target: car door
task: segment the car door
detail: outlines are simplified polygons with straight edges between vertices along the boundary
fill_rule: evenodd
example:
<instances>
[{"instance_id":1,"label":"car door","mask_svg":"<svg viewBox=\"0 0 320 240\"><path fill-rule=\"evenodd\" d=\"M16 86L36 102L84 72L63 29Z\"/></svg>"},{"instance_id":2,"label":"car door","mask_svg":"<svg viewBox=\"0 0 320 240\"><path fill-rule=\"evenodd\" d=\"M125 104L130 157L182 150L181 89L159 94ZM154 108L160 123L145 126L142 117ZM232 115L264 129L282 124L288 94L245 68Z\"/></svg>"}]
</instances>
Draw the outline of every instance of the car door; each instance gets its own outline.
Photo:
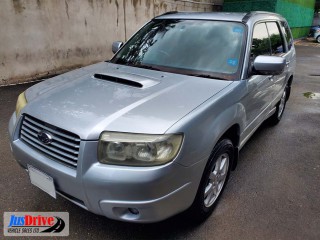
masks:
<instances>
[{"instance_id":1,"label":"car door","mask_svg":"<svg viewBox=\"0 0 320 240\"><path fill-rule=\"evenodd\" d=\"M290 65L291 58L290 53L291 55L290 51L287 51L287 46L286 46L284 37L281 32L280 29L279 23L275 21L271 21L266 23L270 40L271 48L271 55L286 58L286 68L282 74L272 76L274 85L273 87L272 98L272 103L278 102L284 90L286 83L287 78L288 80L288 69Z\"/></svg>"},{"instance_id":2,"label":"car door","mask_svg":"<svg viewBox=\"0 0 320 240\"><path fill-rule=\"evenodd\" d=\"M296 53L295 49L292 35L289 27L286 21L281 21L280 24L280 28L282 31L283 38L286 46L286 53L282 56L286 58L286 79L287 81L289 77L293 75L296 63Z\"/></svg>"},{"instance_id":3,"label":"car door","mask_svg":"<svg viewBox=\"0 0 320 240\"><path fill-rule=\"evenodd\" d=\"M257 75L252 70L249 77L246 82L247 86L247 93L242 100L242 104L244 105L246 113L246 117L245 128L241 137L241 139L244 143L247 138L260 124L263 121L270 110L270 102L272 101L273 95L274 80L273 76L269 76ZM259 23L255 24L253 31L252 40L252 45L251 49L250 58L249 68L253 69L252 68L253 62L256 57L260 55L271 55L270 42L269 36L266 24L264 21Z\"/></svg>"}]
</instances>

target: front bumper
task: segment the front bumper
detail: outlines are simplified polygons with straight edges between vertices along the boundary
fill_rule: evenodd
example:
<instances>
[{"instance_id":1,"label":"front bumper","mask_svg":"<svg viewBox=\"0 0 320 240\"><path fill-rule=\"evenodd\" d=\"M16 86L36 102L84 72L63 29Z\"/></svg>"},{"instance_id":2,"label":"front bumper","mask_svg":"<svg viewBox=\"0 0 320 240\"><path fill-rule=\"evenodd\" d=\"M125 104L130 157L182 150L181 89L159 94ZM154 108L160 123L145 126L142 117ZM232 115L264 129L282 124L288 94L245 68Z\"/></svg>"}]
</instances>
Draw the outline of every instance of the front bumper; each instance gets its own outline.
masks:
<instances>
[{"instance_id":1,"label":"front bumper","mask_svg":"<svg viewBox=\"0 0 320 240\"><path fill-rule=\"evenodd\" d=\"M320 34L319 32L313 32L315 33L311 33L307 36L314 39L317 39L318 36L319 38Z\"/></svg>"},{"instance_id":2,"label":"front bumper","mask_svg":"<svg viewBox=\"0 0 320 240\"><path fill-rule=\"evenodd\" d=\"M21 118L17 120L14 113L10 120L9 126L10 140L11 148L16 160L23 168L27 169L27 163L49 175L54 179L56 189L58 193L81 207L99 215L103 215L111 219L135 222L158 222L185 210L190 207L196 194L204 166L202 161L189 167L185 167L174 162L162 166L150 167L132 167L116 166L101 164L97 161L97 141L81 141L80 147L80 151L77 168L71 168L60 163L52 160L41 153L31 148L19 139L19 129Z\"/></svg>"}]
</instances>

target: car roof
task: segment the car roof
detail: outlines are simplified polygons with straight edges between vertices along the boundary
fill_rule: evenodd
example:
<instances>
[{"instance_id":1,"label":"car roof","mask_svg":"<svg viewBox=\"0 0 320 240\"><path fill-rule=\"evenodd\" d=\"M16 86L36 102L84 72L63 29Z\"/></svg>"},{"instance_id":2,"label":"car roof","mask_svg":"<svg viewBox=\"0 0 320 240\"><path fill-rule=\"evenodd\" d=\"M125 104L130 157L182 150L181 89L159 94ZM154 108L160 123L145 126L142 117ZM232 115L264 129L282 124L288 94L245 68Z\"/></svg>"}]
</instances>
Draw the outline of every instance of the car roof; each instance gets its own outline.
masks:
<instances>
[{"instance_id":1,"label":"car roof","mask_svg":"<svg viewBox=\"0 0 320 240\"><path fill-rule=\"evenodd\" d=\"M284 19L279 14L268 12L257 11L245 13L243 12L180 12L175 11L171 12L168 12L161 15L157 17L154 18L157 19L181 19L202 20L213 20L226 21L247 22L250 18L254 18L253 17L257 20L268 18L271 16L276 18L279 19Z\"/></svg>"}]
</instances>

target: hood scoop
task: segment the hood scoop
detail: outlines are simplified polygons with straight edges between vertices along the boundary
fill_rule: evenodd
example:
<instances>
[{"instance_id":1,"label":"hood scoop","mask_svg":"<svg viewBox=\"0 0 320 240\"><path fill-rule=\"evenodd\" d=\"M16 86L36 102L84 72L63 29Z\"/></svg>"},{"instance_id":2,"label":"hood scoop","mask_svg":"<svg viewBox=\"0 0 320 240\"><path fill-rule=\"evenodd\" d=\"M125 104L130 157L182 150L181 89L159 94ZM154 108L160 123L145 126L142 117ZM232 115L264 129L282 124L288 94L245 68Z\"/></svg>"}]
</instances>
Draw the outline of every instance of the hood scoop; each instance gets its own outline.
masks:
<instances>
[{"instance_id":1,"label":"hood scoop","mask_svg":"<svg viewBox=\"0 0 320 240\"><path fill-rule=\"evenodd\" d=\"M146 77L141 75L131 74L126 73L122 72L119 72L115 73L94 73L93 78L107 81L129 86L143 89L148 88L157 84L161 82Z\"/></svg>"}]
</instances>

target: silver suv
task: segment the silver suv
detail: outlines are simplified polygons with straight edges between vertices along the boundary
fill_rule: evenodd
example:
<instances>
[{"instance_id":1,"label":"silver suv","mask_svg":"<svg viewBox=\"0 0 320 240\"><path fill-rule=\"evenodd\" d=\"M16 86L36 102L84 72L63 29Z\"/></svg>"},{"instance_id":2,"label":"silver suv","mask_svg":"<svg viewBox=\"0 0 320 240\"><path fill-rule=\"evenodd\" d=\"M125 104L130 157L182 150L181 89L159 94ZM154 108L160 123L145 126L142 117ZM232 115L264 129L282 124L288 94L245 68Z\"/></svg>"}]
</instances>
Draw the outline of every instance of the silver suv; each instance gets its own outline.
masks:
<instances>
[{"instance_id":1,"label":"silver suv","mask_svg":"<svg viewBox=\"0 0 320 240\"><path fill-rule=\"evenodd\" d=\"M196 219L203 220L213 211L227 183L231 170L235 169L239 156L239 151L254 132L267 118L274 125L281 120L290 92L295 65L295 50L290 30L285 19L277 14L265 12L237 13L185 13L171 12L152 19L126 43L114 42L113 49L117 54L110 60L72 71L34 85L19 96L15 113L11 117L9 125L12 151L18 163L27 170L32 183L55 198L57 193L85 209L112 219L134 222L154 222L163 220L186 210Z\"/></svg>"}]
</instances>

